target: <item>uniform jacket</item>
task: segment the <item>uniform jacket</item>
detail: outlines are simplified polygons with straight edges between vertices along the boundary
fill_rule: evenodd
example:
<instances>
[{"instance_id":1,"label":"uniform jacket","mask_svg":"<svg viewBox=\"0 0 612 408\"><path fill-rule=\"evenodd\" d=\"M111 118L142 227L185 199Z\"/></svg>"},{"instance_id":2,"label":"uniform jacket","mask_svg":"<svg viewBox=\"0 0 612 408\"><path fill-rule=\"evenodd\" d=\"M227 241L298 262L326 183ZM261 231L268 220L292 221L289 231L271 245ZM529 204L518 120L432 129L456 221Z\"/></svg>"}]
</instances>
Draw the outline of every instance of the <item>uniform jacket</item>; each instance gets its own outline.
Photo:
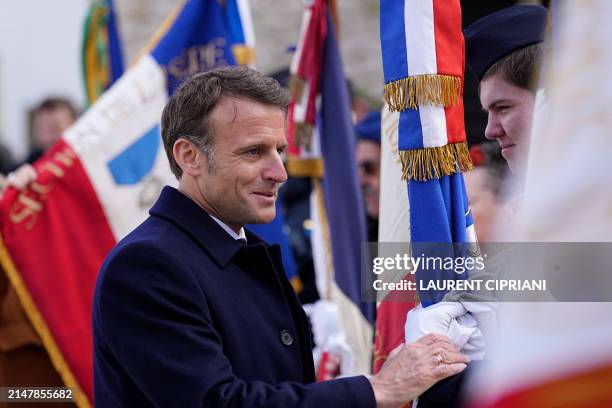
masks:
<instances>
[{"instance_id":1,"label":"uniform jacket","mask_svg":"<svg viewBox=\"0 0 612 408\"><path fill-rule=\"evenodd\" d=\"M374 395L369 382L363 375L322 383L313 383L315 377L307 319L283 271L278 246L270 246L247 230L247 245L235 240L193 201L173 188L165 187L147 219L113 249L102 266L95 291L93 312L95 407L238 407L317 407L330 406L375 407Z\"/></svg>"}]
</instances>

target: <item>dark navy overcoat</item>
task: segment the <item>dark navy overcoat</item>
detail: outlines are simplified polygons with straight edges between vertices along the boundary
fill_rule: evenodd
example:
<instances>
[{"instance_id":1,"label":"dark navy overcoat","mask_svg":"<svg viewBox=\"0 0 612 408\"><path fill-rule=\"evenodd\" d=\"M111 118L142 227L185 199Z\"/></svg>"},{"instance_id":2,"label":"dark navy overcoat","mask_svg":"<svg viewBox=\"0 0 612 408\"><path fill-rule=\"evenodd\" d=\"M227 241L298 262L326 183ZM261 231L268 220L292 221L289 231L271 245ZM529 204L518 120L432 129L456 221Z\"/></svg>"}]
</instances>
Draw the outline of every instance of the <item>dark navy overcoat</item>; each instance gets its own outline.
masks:
<instances>
[{"instance_id":1,"label":"dark navy overcoat","mask_svg":"<svg viewBox=\"0 0 612 408\"><path fill-rule=\"evenodd\" d=\"M375 407L374 395L368 380L362 376L320 383L316 383L311 351L310 334L306 317L283 270L278 246L270 246L247 230L247 244L236 241L193 201L172 187L165 187L147 219L114 248L102 266L95 291L93 312L95 407L337 407Z\"/></svg>"}]
</instances>

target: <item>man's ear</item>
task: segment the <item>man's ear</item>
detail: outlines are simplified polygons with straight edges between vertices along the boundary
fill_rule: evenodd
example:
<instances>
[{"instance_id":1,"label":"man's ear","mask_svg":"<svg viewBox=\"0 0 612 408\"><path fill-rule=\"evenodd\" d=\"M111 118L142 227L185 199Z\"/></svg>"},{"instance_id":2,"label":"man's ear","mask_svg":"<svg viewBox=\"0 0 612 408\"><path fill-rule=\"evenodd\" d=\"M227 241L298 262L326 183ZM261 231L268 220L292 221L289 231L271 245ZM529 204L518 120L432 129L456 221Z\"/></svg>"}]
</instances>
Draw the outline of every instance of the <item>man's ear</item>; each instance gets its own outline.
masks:
<instances>
[{"instance_id":1,"label":"man's ear","mask_svg":"<svg viewBox=\"0 0 612 408\"><path fill-rule=\"evenodd\" d=\"M200 175L202 171L202 166L200 160L202 153L194 144L180 137L173 145L173 156L179 167L182 169L183 173L194 177Z\"/></svg>"}]
</instances>

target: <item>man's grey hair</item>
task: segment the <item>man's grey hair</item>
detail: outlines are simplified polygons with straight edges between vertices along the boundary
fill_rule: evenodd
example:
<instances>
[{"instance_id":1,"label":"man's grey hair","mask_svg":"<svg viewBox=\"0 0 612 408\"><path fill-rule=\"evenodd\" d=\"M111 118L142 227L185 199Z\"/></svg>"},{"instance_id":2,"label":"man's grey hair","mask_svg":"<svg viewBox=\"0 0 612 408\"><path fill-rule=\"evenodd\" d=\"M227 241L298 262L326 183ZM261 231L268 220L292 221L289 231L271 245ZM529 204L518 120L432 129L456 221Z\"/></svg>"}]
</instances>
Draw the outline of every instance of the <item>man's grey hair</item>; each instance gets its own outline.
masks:
<instances>
[{"instance_id":1,"label":"man's grey hair","mask_svg":"<svg viewBox=\"0 0 612 408\"><path fill-rule=\"evenodd\" d=\"M168 102L162 114L162 138L172 172L179 180L182 175L182 170L173 157L173 147L177 140L182 138L196 145L198 149L204 153L209 164L209 169L213 170L215 146L211 127L209 121L209 115L223 97L233 97L246 99L266 105L277 107L286 115L290 98L287 90L283 88L276 80L247 67L237 67L233 66L219 68L195 75L184 82L176 90Z\"/></svg>"}]
</instances>

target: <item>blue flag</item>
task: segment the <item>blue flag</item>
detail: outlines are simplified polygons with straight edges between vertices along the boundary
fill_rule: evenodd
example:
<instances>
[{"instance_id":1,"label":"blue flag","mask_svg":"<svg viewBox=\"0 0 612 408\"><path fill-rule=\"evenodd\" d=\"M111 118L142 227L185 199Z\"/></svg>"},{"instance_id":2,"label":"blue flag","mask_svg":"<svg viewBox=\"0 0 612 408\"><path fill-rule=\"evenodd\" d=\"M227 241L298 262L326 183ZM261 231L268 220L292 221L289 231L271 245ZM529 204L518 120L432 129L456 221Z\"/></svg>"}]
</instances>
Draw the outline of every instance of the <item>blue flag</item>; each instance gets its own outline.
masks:
<instances>
[{"instance_id":1,"label":"blue flag","mask_svg":"<svg viewBox=\"0 0 612 408\"><path fill-rule=\"evenodd\" d=\"M373 321L373 304L362 302L360 285L361 273L360 266L361 242L367 242L365 224L365 211L359 184L355 159L355 142L350 107L350 99L332 23L328 15L328 31L324 45L321 94L322 102L320 118L321 148L324 160L325 172L323 179L323 189L325 197L325 206L329 221L335 276L335 281L344 294L357 305L366 319Z\"/></svg>"},{"instance_id":2,"label":"blue flag","mask_svg":"<svg viewBox=\"0 0 612 408\"><path fill-rule=\"evenodd\" d=\"M228 14L228 9L215 0L189 0L176 16L168 31L151 52L154 59L165 68L167 78L168 94L172 94L174 90L181 82L197 73L209 70L219 66L233 65L237 63L234 46L243 46L242 38L232 33L236 33L236 27L232 30L226 23L230 18ZM235 17L230 19L235 23Z\"/></svg>"},{"instance_id":3,"label":"blue flag","mask_svg":"<svg viewBox=\"0 0 612 408\"><path fill-rule=\"evenodd\" d=\"M454 260L465 256L470 246L460 244L474 240L472 221L462 174L472 167L466 141L462 100L465 50L461 26L461 6L459 0L430 0L423 2L403 0L382 0L381 5L381 44L385 82L385 94L390 110L400 112L398 135L398 142L403 168L403 178L407 180L411 227L412 257L425 259L430 267L416 269L416 277L420 300L424 307L442 300L445 291L429 289L428 282L466 278L467 273L457 274Z\"/></svg>"},{"instance_id":4,"label":"blue flag","mask_svg":"<svg viewBox=\"0 0 612 408\"><path fill-rule=\"evenodd\" d=\"M462 174L456 173L442 178L422 182L413 180L408 183L408 195L410 210L412 250L412 256L416 258L422 256L431 258L452 259L466 256L468 247L461 244L472 240L468 235L468 228L474 225ZM428 283L432 281L467 278L467 272L459 274L455 271L436 266L432 268L416 270L416 279L422 287L427 288ZM446 291L434 290L419 290L420 303L425 307L441 301Z\"/></svg>"}]
</instances>

